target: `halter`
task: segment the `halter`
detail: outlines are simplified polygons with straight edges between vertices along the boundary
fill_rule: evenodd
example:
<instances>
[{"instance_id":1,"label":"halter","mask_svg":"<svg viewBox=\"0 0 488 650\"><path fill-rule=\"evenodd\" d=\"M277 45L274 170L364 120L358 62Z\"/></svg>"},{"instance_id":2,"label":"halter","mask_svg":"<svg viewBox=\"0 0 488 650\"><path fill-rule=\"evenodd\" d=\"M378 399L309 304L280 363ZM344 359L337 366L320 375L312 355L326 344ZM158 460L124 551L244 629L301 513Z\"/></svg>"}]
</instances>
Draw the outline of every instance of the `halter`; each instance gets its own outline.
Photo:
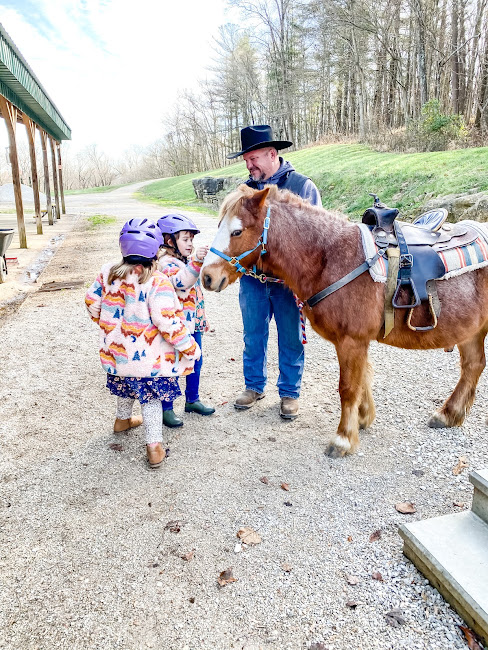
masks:
<instances>
[{"instance_id":1,"label":"halter","mask_svg":"<svg viewBox=\"0 0 488 650\"><path fill-rule=\"evenodd\" d=\"M263 226L263 231L257 243L253 248L246 251L236 257L231 257L213 247L209 250L214 253L231 264L231 265L235 267L237 272L255 277L263 282L266 282L260 276L244 267L240 264L240 260L252 253L261 246L262 248L260 255L264 255L267 251L266 249L267 239L270 222L270 214L271 206L268 206L266 215ZM265 278L264 274L260 274Z\"/></svg>"}]
</instances>

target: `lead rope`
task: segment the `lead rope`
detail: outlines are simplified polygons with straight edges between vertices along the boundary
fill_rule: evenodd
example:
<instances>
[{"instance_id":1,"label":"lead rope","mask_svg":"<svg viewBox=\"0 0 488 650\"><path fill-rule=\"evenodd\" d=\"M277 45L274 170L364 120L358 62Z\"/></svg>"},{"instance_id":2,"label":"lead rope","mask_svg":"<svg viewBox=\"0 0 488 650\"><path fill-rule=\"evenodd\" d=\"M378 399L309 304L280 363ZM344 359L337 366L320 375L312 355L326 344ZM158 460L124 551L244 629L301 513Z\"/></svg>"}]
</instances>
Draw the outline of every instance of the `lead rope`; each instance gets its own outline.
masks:
<instances>
[{"instance_id":1,"label":"lead rope","mask_svg":"<svg viewBox=\"0 0 488 650\"><path fill-rule=\"evenodd\" d=\"M304 346L307 342L306 331L306 318L304 314L303 309L304 303L300 300L296 294L293 294L297 308L299 309L300 322L301 336L302 343ZM284 281L278 278L268 277L264 273L258 274L256 266L254 265L252 270L250 269L244 274L259 280L261 283L270 282L284 284Z\"/></svg>"},{"instance_id":2,"label":"lead rope","mask_svg":"<svg viewBox=\"0 0 488 650\"><path fill-rule=\"evenodd\" d=\"M295 301L297 306L299 310L300 319L301 333L302 343L304 346L307 342L306 331L306 318L304 314L303 309L304 303L300 300L296 294L294 294Z\"/></svg>"}]
</instances>

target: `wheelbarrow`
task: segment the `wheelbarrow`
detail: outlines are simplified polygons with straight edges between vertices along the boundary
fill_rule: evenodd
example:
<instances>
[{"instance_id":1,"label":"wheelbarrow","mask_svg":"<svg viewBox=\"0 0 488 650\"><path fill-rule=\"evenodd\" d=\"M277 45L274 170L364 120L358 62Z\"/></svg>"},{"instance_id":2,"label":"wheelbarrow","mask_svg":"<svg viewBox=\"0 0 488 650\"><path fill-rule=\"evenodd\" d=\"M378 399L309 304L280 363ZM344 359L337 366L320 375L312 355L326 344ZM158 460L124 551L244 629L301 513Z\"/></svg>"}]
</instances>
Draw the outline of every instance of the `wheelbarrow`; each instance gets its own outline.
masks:
<instances>
[{"instance_id":1,"label":"wheelbarrow","mask_svg":"<svg viewBox=\"0 0 488 650\"><path fill-rule=\"evenodd\" d=\"M0 229L0 283L3 283L5 281L7 273L6 252L11 243L14 233L14 229Z\"/></svg>"}]
</instances>

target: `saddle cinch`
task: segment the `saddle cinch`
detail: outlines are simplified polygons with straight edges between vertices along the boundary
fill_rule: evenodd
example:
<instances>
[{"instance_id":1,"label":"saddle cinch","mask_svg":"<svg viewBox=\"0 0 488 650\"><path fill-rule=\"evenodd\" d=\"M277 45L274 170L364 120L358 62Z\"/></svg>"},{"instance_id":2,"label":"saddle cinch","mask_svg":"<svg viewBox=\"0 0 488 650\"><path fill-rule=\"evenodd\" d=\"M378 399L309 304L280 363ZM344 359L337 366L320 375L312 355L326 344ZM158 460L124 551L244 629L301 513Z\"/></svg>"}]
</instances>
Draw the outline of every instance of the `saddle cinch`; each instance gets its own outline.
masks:
<instances>
[{"instance_id":1,"label":"saddle cinch","mask_svg":"<svg viewBox=\"0 0 488 650\"><path fill-rule=\"evenodd\" d=\"M386 207L375 194L371 194L374 198L373 206L364 212L362 222L369 226L379 250L384 250L388 259L388 275L385 302L385 338L393 328L394 318L394 309L408 309L407 326L414 331L427 331L435 328L441 309L435 281L445 275L446 270L439 253L446 250L470 244L476 240L478 233L469 225L446 223L447 211L443 208L430 211L421 215L412 224L395 220L400 210ZM412 325L413 310L423 304L427 304L430 321L424 325Z\"/></svg>"}]
</instances>

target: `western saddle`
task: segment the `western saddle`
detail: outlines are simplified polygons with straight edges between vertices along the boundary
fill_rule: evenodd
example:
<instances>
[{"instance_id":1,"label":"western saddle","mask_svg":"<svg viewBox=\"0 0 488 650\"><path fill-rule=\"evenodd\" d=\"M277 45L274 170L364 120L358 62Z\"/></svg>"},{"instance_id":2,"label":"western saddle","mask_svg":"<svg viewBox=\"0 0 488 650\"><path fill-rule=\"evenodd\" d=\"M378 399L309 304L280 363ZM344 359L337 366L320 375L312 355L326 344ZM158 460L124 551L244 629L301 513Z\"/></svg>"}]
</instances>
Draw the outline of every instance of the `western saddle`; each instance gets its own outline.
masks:
<instances>
[{"instance_id":1,"label":"western saddle","mask_svg":"<svg viewBox=\"0 0 488 650\"><path fill-rule=\"evenodd\" d=\"M409 328L418 331L427 331L435 328L441 308L435 281L446 274L445 266L439 254L443 251L467 245L475 241L478 236L477 231L469 225L461 222L456 224L446 223L447 211L443 208L432 210L421 215L412 223L407 223L396 220L400 210L386 207L375 194L371 194L374 199L373 206L364 212L362 222L368 225L379 250L384 250L388 259L388 274L385 304L385 338L393 328L394 318L393 309L409 309L407 324ZM411 321L414 308L426 303L430 316L430 323L414 326Z\"/></svg>"}]
</instances>

